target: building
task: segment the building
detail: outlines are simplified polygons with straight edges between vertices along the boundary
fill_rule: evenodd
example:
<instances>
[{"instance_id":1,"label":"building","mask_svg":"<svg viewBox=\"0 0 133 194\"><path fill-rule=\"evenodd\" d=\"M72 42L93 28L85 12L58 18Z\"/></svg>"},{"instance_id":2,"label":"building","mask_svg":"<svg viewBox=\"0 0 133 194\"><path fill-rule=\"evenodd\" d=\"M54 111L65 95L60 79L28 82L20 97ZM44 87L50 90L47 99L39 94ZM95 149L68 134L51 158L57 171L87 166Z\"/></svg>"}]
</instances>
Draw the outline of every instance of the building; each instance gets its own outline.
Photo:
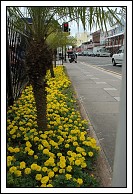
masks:
<instances>
[{"instance_id":1,"label":"building","mask_svg":"<svg viewBox=\"0 0 133 194\"><path fill-rule=\"evenodd\" d=\"M118 24L112 29L108 31L109 32L105 34L105 46L112 54L116 53L119 49L120 47L124 45L124 31L125 33L126 20L124 14L123 17L122 16L121 21L122 25Z\"/></svg>"},{"instance_id":2,"label":"building","mask_svg":"<svg viewBox=\"0 0 133 194\"><path fill-rule=\"evenodd\" d=\"M88 32L84 32L82 33L77 33L75 38L77 39L77 47L81 46L83 42L87 42L91 37L89 33Z\"/></svg>"},{"instance_id":3,"label":"building","mask_svg":"<svg viewBox=\"0 0 133 194\"><path fill-rule=\"evenodd\" d=\"M120 47L124 45L124 26L119 26L117 27L116 27L113 29L109 31L108 30L108 35L106 35L105 40L105 46L112 54L117 52L118 51Z\"/></svg>"},{"instance_id":4,"label":"building","mask_svg":"<svg viewBox=\"0 0 133 194\"><path fill-rule=\"evenodd\" d=\"M92 33L91 32L92 38L92 42L94 43L93 46L99 46L100 44L100 36L101 30L97 30L99 31L96 31Z\"/></svg>"}]
</instances>

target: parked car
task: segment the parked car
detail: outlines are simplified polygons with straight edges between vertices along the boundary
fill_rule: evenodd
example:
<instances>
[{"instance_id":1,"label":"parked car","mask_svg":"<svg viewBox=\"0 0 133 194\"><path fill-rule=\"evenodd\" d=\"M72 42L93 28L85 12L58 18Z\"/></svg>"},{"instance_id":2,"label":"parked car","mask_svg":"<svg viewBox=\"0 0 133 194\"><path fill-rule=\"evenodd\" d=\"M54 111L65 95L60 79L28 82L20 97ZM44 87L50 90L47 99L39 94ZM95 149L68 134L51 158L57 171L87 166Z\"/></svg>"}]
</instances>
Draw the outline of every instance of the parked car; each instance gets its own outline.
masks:
<instances>
[{"instance_id":1,"label":"parked car","mask_svg":"<svg viewBox=\"0 0 133 194\"><path fill-rule=\"evenodd\" d=\"M97 56L100 57L110 57L111 53L107 50L104 48L100 49L97 51Z\"/></svg>"},{"instance_id":2,"label":"parked car","mask_svg":"<svg viewBox=\"0 0 133 194\"><path fill-rule=\"evenodd\" d=\"M113 66L116 66L116 64L122 64L123 63L124 53L124 46L122 46L118 51L117 53L112 55L112 62Z\"/></svg>"},{"instance_id":3,"label":"parked car","mask_svg":"<svg viewBox=\"0 0 133 194\"><path fill-rule=\"evenodd\" d=\"M83 56L88 56L88 50L84 50L82 53Z\"/></svg>"},{"instance_id":4,"label":"parked car","mask_svg":"<svg viewBox=\"0 0 133 194\"><path fill-rule=\"evenodd\" d=\"M88 52L88 56L94 56L93 50L89 49Z\"/></svg>"},{"instance_id":5,"label":"parked car","mask_svg":"<svg viewBox=\"0 0 133 194\"><path fill-rule=\"evenodd\" d=\"M82 52L78 52L78 56L82 56Z\"/></svg>"}]
</instances>

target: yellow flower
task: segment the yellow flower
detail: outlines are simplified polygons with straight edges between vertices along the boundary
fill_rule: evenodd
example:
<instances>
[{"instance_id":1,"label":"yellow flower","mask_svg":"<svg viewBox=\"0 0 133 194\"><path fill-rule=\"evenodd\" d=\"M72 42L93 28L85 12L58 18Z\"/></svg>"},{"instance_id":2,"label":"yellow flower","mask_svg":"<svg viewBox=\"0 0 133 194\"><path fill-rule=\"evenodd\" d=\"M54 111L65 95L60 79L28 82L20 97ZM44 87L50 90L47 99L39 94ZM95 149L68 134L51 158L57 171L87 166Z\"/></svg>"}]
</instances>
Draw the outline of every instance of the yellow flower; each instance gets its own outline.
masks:
<instances>
[{"instance_id":1,"label":"yellow flower","mask_svg":"<svg viewBox=\"0 0 133 194\"><path fill-rule=\"evenodd\" d=\"M20 133L17 133L17 137L20 137L21 136Z\"/></svg>"},{"instance_id":2,"label":"yellow flower","mask_svg":"<svg viewBox=\"0 0 133 194\"><path fill-rule=\"evenodd\" d=\"M65 162L60 162L60 168L65 168L66 165Z\"/></svg>"},{"instance_id":3,"label":"yellow flower","mask_svg":"<svg viewBox=\"0 0 133 194\"><path fill-rule=\"evenodd\" d=\"M48 173L48 175L50 178L54 177L54 172L52 171Z\"/></svg>"},{"instance_id":4,"label":"yellow flower","mask_svg":"<svg viewBox=\"0 0 133 194\"><path fill-rule=\"evenodd\" d=\"M41 181L42 184L46 184L49 180L49 178L50 177L46 176L42 178Z\"/></svg>"},{"instance_id":5,"label":"yellow flower","mask_svg":"<svg viewBox=\"0 0 133 194\"><path fill-rule=\"evenodd\" d=\"M46 187L46 184L43 184L39 187Z\"/></svg>"},{"instance_id":6,"label":"yellow flower","mask_svg":"<svg viewBox=\"0 0 133 194\"><path fill-rule=\"evenodd\" d=\"M20 152L20 147L19 149L18 147L14 149L14 151L15 153Z\"/></svg>"},{"instance_id":7,"label":"yellow flower","mask_svg":"<svg viewBox=\"0 0 133 194\"><path fill-rule=\"evenodd\" d=\"M26 146L30 148L31 147L33 146L31 144L28 140L26 143Z\"/></svg>"},{"instance_id":8,"label":"yellow flower","mask_svg":"<svg viewBox=\"0 0 133 194\"><path fill-rule=\"evenodd\" d=\"M84 168L87 166L85 162L81 164L81 167Z\"/></svg>"},{"instance_id":9,"label":"yellow flower","mask_svg":"<svg viewBox=\"0 0 133 194\"><path fill-rule=\"evenodd\" d=\"M42 178L42 174L36 174L35 180L36 179L37 180L41 180Z\"/></svg>"},{"instance_id":10,"label":"yellow flower","mask_svg":"<svg viewBox=\"0 0 133 194\"><path fill-rule=\"evenodd\" d=\"M57 155L58 157L62 156L62 153L57 153Z\"/></svg>"},{"instance_id":11,"label":"yellow flower","mask_svg":"<svg viewBox=\"0 0 133 194\"><path fill-rule=\"evenodd\" d=\"M44 172L45 172L49 169L47 167L43 167L42 170Z\"/></svg>"},{"instance_id":12,"label":"yellow flower","mask_svg":"<svg viewBox=\"0 0 133 194\"><path fill-rule=\"evenodd\" d=\"M30 127L32 126L32 125L29 121L26 125Z\"/></svg>"},{"instance_id":13,"label":"yellow flower","mask_svg":"<svg viewBox=\"0 0 133 194\"><path fill-rule=\"evenodd\" d=\"M35 163L34 162L31 166L32 171L33 170L36 170L37 168L37 164Z\"/></svg>"},{"instance_id":14,"label":"yellow flower","mask_svg":"<svg viewBox=\"0 0 133 194\"><path fill-rule=\"evenodd\" d=\"M76 157L77 154L74 152L70 155L73 157Z\"/></svg>"},{"instance_id":15,"label":"yellow flower","mask_svg":"<svg viewBox=\"0 0 133 194\"><path fill-rule=\"evenodd\" d=\"M16 170L14 173L15 175L20 176L21 176L21 171L20 170Z\"/></svg>"},{"instance_id":16,"label":"yellow flower","mask_svg":"<svg viewBox=\"0 0 133 194\"><path fill-rule=\"evenodd\" d=\"M74 157L70 157L69 160L71 165L74 164L74 159L75 161Z\"/></svg>"},{"instance_id":17,"label":"yellow flower","mask_svg":"<svg viewBox=\"0 0 133 194\"><path fill-rule=\"evenodd\" d=\"M39 141L39 139L40 138L36 137L34 139L35 143L37 141Z\"/></svg>"},{"instance_id":18,"label":"yellow flower","mask_svg":"<svg viewBox=\"0 0 133 194\"><path fill-rule=\"evenodd\" d=\"M91 158L93 156L93 152L88 152L88 154Z\"/></svg>"},{"instance_id":19,"label":"yellow flower","mask_svg":"<svg viewBox=\"0 0 133 194\"><path fill-rule=\"evenodd\" d=\"M30 168L26 168L24 171L25 174L30 174L31 173L31 169Z\"/></svg>"},{"instance_id":20,"label":"yellow flower","mask_svg":"<svg viewBox=\"0 0 133 194\"><path fill-rule=\"evenodd\" d=\"M34 153L33 149L32 151L31 149L28 153L28 155L32 156Z\"/></svg>"},{"instance_id":21,"label":"yellow flower","mask_svg":"<svg viewBox=\"0 0 133 194\"><path fill-rule=\"evenodd\" d=\"M86 156L86 152L82 152L82 155L85 156Z\"/></svg>"},{"instance_id":22,"label":"yellow flower","mask_svg":"<svg viewBox=\"0 0 133 194\"><path fill-rule=\"evenodd\" d=\"M80 136L80 140L83 141L85 140L85 136L81 135L83 136Z\"/></svg>"},{"instance_id":23,"label":"yellow flower","mask_svg":"<svg viewBox=\"0 0 133 194\"><path fill-rule=\"evenodd\" d=\"M60 175L61 173L65 173L65 169L60 169L59 171Z\"/></svg>"},{"instance_id":24,"label":"yellow flower","mask_svg":"<svg viewBox=\"0 0 133 194\"><path fill-rule=\"evenodd\" d=\"M12 138L15 139L16 137L16 135L12 135Z\"/></svg>"},{"instance_id":25,"label":"yellow flower","mask_svg":"<svg viewBox=\"0 0 133 194\"><path fill-rule=\"evenodd\" d=\"M77 183L81 185L82 183L83 185L83 180L80 178L78 178L77 181Z\"/></svg>"},{"instance_id":26,"label":"yellow flower","mask_svg":"<svg viewBox=\"0 0 133 194\"><path fill-rule=\"evenodd\" d=\"M73 142L74 147L75 146L78 146L78 142Z\"/></svg>"},{"instance_id":27,"label":"yellow flower","mask_svg":"<svg viewBox=\"0 0 133 194\"><path fill-rule=\"evenodd\" d=\"M9 133L12 135L16 132L15 128L14 130L13 128Z\"/></svg>"},{"instance_id":28,"label":"yellow flower","mask_svg":"<svg viewBox=\"0 0 133 194\"><path fill-rule=\"evenodd\" d=\"M38 156L36 155L34 155L34 159L38 159Z\"/></svg>"},{"instance_id":29,"label":"yellow flower","mask_svg":"<svg viewBox=\"0 0 133 194\"><path fill-rule=\"evenodd\" d=\"M37 171L41 171L41 166L37 165L36 170Z\"/></svg>"},{"instance_id":30,"label":"yellow flower","mask_svg":"<svg viewBox=\"0 0 133 194\"><path fill-rule=\"evenodd\" d=\"M43 148L43 147L40 143L38 146L38 150L42 150Z\"/></svg>"},{"instance_id":31,"label":"yellow flower","mask_svg":"<svg viewBox=\"0 0 133 194\"><path fill-rule=\"evenodd\" d=\"M80 160L76 160L75 163L78 167L81 163L81 161Z\"/></svg>"},{"instance_id":32,"label":"yellow flower","mask_svg":"<svg viewBox=\"0 0 133 194\"><path fill-rule=\"evenodd\" d=\"M66 170L69 172L71 172L72 168L70 165L68 166L67 166Z\"/></svg>"},{"instance_id":33,"label":"yellow flower","mask_svg":"<svg viewBox=\"0 0 133 194\"><path fill-rule=\"evenodd\" d=\"M25 151L27 152L28 151L29 152L30 151L30 147L25 147Z\"/></svg>"},{"instance_id":34,"label":"yellow flower","mask_svg":"<svg viewBox=\"0 0 133 194\"><path fill-rule=\"evenodd\" d=\"M54 167L53 170L55 172L57 172L58 171L58 167Z\"/></svg>"},{"instance_id":35,"label":"yellow flower","mask_svg":"<svg viewBox=\"0 0 133 194\"><path fill-rule=\"evenodd\" d=\"M67 154L70 155L72 154L72 151L68 151Z\"/></svg>"},{"instance_id":36,"label":"yellow flower","mask_svg":"<svg viewBox=\"0 0 133 194\"><path fill-rule=\"evenodd\" d=\"M96 140L93 138L91 138L91 142L94 144L96 144Z\"/></svg>"},{"instance_id":37,"label":"yellow flower","mask_svg":"<svg viewBox=\"0 0 133 194\"><path fill-rule=\"evenodd\" d=\"M11 166L11 161L7 161L7 165L8 167Z\"/></svg>"},{"instance_id":38,"label":"yellow flower","mask_svg":"<svg viewBox=\"0 0 133 194\"><path fill-rule=\"evenodd\" d=\"M9 169L9 170L10 173L14 173L17 169L17 167L13 166Z\"/></svg>"},{"instance_id":39,"label":"yellow flower","mask_svg":"<svg viewBox=\"0 0 133 194\"><path fill-rule=\"evenodd\" d=\"M69 148L69 144L65 144L65 148Z\"/></svg>"},{"instance_id":40,"label":"yellow flower","mask_svg":"<svg viewBox=\"0 0 133 194\"><path fill-rule=\"evenodd\" d=\"M26 167L26 163L23 161L21 162L20 163L20 169L24 169Z\"/></svg>"},{"instance_id":41,"label":"yellow flower","mask_svg":"<svg viewBox=\"0 0 133 194\"><path fill-rule=\"evenodd\" d=\"M26 140L26 141L30 139L27 137L25 137L24 140Z\"/></svg>"},{"instance_id":42,"label":"yellow flower","mask_svg":"<svg viewBox=\"0 0 133 194\"><path fill-rule=\"evenodd\" d=\"M100 151L101 149L98 145L96 148L97 151Z\"/></svg>"},{"instance_id":43,"label":"yellow flower","mask_svg":"<svg viewBox=\"0 0 133 194\"><path fill-rule=\"evenodd\" d=\"M39 135L44 139L48 138L47 137L47 136L48 135L44 134Z\"/></svg>"},{"instance_id":44,"label":"yellow flower","mask_svg":"<svg viewBox=\"0 0 133 194\"><path fill-rule=\"evenodd\" d=\"M53 187L53 185L52 184L48 184L47 187Z\"/></svg>"},{"instance_id":45,"label":"yellow flower","mask_svg":"<svg viewBox=\"0 0 133 194\"><path fill-rule=\"evenodd\" d=\"M44 149L43 152L43 154L49 154L49 150L48 149Z\"/></svg>"},{"instance_id":46,"label":"yellow flower","mask_svg":"<svg viewBox=\"0 0 133 194\"><path fill-rule=\"evenodd\" d=\"M72 176L71 174L67 174L65 175L67 180L69 180L73 177Z\"/></svg>"},{"instance_id":47,"label":"yellow flower","mask_svg":"<svg viewBox=\"0 0 133 194\"><path fill-rule=\"evenodd\" d=\"M13 157L11 156L7 156L7 161L12 161L13 159Z\"/></svg>"}]
</instances>

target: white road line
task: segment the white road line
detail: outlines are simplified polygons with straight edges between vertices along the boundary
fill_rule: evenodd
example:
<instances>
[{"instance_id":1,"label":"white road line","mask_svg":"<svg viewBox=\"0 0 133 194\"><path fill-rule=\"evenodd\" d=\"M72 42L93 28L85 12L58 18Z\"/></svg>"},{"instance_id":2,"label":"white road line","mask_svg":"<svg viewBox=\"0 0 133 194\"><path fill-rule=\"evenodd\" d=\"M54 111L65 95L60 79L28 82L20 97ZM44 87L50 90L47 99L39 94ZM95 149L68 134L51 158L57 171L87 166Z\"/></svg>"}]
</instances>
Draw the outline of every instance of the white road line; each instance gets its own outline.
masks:
<instances>
[{"instance_id":1,"label":"white road line","mask_svg":"<svg viewBox=\"0 0 133 194\"><path fill-rule=\"evenodd\" d=\"M122 76L112 71L106 70L102 68L94 66L95 65L91 65L84 63L82 64L89 67L91 67L98 70L106 73L112 75L117 78L121 80L122 78Z\"/></svg>"}]
</instances>

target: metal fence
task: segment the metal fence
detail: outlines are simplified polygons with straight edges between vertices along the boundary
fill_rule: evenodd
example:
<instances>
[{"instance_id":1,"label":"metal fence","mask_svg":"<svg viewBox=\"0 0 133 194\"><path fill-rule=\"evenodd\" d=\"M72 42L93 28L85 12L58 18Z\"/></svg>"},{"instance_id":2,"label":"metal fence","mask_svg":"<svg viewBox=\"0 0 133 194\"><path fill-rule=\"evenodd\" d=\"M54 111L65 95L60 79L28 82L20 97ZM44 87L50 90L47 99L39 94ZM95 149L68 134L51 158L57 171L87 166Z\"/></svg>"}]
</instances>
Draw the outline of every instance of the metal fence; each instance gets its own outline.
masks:
<instances>
[{"instance_id":1,"label":"metal fence","mask_svg":"<svg viewBox=\"0 0 133 194\"><path fill-rule=\"evenodd\" d=\"M6 60L7 66L7 72L6 70L7 78L7 104L8 106L13 105L14 101L18 99L21 94L21 93L24 88L28 83L28 77L26 72L25 59L25 51L26 47L25 38L18 32L13 29L13 21L9 16L7 19L7 62Z\"/></svg>"}]
</instances>

